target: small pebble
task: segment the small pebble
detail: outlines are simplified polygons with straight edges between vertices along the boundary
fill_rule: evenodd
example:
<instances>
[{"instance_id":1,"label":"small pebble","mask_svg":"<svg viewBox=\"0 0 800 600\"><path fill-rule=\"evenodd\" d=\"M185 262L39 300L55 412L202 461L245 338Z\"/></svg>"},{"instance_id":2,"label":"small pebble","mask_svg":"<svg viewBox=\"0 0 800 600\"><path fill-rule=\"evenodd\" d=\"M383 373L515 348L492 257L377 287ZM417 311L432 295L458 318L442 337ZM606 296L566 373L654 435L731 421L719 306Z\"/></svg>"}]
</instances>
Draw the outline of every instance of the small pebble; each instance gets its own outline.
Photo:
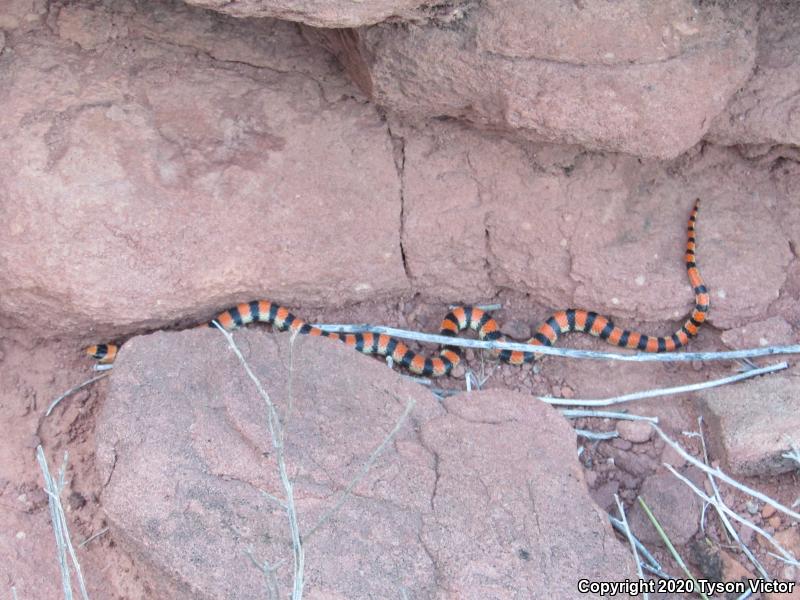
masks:
<instances>
[{"instance_id":1,"label":"small pebble","mask_svg":"<svg viewBox=\"0 0 800 600\"><path fill-rule=\"evenodd\" d=\"M785 581L795 581L798 574L798 569L791 565L787 565L783 568L782 575L782 579Z\"/></svg>"},{"instance_id":2,"label":"small pebble","mask_svg":"<svg viewBox=\"0 0 800 600\"><path fill-rule=\"evenodd\" d=\"M624 451L630 450L633 445L630 441L620 438L616 438L611 441L611 443L614 447Z\"/></svg>"},{"instance_id":3,"label":"small pebble","mask_svg":"<svg viewBox=\"0 0 800 600\"><path fill-rule=\"evenodd\" d=\"M666 445L663 450L661 456L661 461L674 467L679 468L685 465L686 461L677 451L670 446Z\"/></svg>"},{"instance_id":4,"label":"small pebble","mask_svg":"<svg viewBox=\"0 0 800 600\"><path fill-rule=\"evenodd\" d=\"M518 340L524 340L526 341L531 338L531 327L528 322L519 320L511 320L500 324L500 332L506 336Z\"/></svg>"},{"instance_id":5,"label":"small pebble","mask_svg":"<svg viewBox=\"0 0 800 600\"><path fill-rule=\"evenodd\" d=\"M770 518L771 516L775 514L776 510L773 506L769 504L765 504L762 509L761 512L761 516L766 519Z\"/></svg>"},{"instance_id":6,"label":"small pebble","mask_svg":"<svg viewBox=\"0 0 800 600\"><path fill-rule=\"evenodd\" d=\"M642 443L649 440L653 431L648 422L644 421L620 421L617 426L617 430L622 438L630 442L637 443Z\"/></svg>"},{"instance_id":7,"label":"small pebble","mask_svg":"<svg viewBox=\"0 0 800 600\"><path fill-rule=\"evenodd\" d=\"M777 530L780 527L781 523L781 519L779 515L774 515L768 519L767 520L770 526Z\"/></svg>"},{"instance_id":8,"label":"small pebble","mask_svg":"<svg viewBox=\"0 0 800 600\"><path fill-rule=\"evenodd\" d=\"M739 535L740 539L745 546L750 546L753 540L754 536L754 531L749 527L742 527L740 531L739 530Z\"/></svg>"},{"instance_id":9,"label":"small pebble","mask_svg":"<svg viewBox=\"0 0 800 600\"><path fill-rule=\"evenodd\" d=\"M641 479L629 473L621 472L619 477L619 481L622 486L626 489L633 490L638 490L641 486Z\"/></svg>"},{"instance_id":10,"label":"small pebble","mask_svg":"<svg viewBox=\"0 0 800 600\"><path fill-rule=\"evenodd\" d=\"M466 372L465 368L461 362L453 367L450 373L450 376L457 379L464 379Z\"/></svg>"},{"instance_id":11,"label":"small pebble","mask_svg":"<svg viewBox=\"0 0 800 600\"><path fill-rule=\"evenodd\" d=\"M585 471L584 475L588 487L592 488L597 484L598 474L594 471Z\"/></svg>"},{"instance_id":12,"label":"small pebble","mask_svg":"<svg viewBox=\"0 0 800 600\"><path fill-rule=\"evenodd\" d=\"M746 511L752 515L756 515L759 511L758 504L754 499L749 499L745 505Z\"/></svg>"},{"instance_id":13,"label":"small pebble","mask_svg":"<svg viewBox=\"0 0 800 600\"><path fill-rule=\"evenodd\" d=\"M575 394L574 390L568 386L567 387L566 385L561 387L560 392L561 397L565 399L570 399L574 398Z\"/></svg>"}]
</instances>

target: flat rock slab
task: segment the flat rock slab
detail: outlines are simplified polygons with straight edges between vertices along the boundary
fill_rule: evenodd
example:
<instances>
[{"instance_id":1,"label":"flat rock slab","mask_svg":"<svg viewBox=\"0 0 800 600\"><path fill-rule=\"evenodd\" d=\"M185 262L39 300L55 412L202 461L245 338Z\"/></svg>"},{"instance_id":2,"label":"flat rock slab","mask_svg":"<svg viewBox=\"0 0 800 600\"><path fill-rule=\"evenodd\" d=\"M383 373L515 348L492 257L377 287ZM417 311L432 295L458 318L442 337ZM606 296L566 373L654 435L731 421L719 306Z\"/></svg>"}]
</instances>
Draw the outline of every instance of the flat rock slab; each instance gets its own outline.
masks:
<instances>
[{"instance_id":1,"label":"flat rock slab","mask_svg":"<svg viewBox=\"0 0 800 600\"><path fill-rule=\"evenodd\" d=\"M789 372L785 374L772 375L734 385L710 389L702 392L702 404L705 417L712 431L710 439L715 455L723 458L733 474L744 476L774 475L787 472L797 468L797 464L781 455L791 451L791 443L800 444L800 375Z\"/></svg>"},{"instance_id":2,"label":"flat rock slab","mask_svg":"<svg viewBox=\"0 0 800 600\"><path fill-rule=\"evenodd\" d=\"M330 340L275 335L252 329L236 333L236 340L282 415L287 462L305 545L306 596L310 598L399 598L403 590L411 598L545 598L574 596L578 579L617 580L634 575L629 552L611 533L606 517L589 498L577 458L574 432L556 411L519 394L487 392L454 396L441 405L426 389L397 375L379 361ZM132 339L122 349L97 426L97 455L105 486L101 497L115 539L130 552L159 593L176 598L264 598L268 581L247 556L276 565L276 582L282 591L290 589L291 559L286 513L260 490L284 499L263 402L221 334L208 328L175 333L160 333ZM307 534L332 505L413 400L413 411L338 512L312 535Z\"/></svg>"},{"instance_id":3,"label":"flat rock slab","mask_svg":"<svg viewBox=\"0 0 800 600\"><path fill-rule=\"evenodd\" d=\"M355 35L342 36L339 32L324 33L356 82L379 103L408 117L447 116L466 120L494 130L501 129L531 140L579 144L593 150L619 151L647 157L673 158L696 144L750 74L755 56L755 10L742 3L699 7L689 0L652 3L625 0L618 2L563 3L559 1L489 0L454 10L443 19L399 27L387 23L357 30Z\"/></svg>"},{"instance_id":4,"label":"flat rock slab","mask_svg":"<svg viewBox=\"0 0 800 600\"><path fill-rule=\"evenodd\" d=\"M312 49L290 24L267 20L234 28L226 17L186 8L164 16L158 5L121 3L120 13L99 5L70 6L53 15L57 35L46 29L18 38L0 63L1 136L4 150L0 155L0 244L4 252L0 264L0 314L27 315L26 324L55 336L95 332L96 339L134 333L181 319L201 321L227 305L264 296L279 302L320 306L397 295L408 289L399 242L401 195L391 140L377 110L353 98L320 49Z\"/></svg>"},{"instance_id":5,"label":"flat rock slab","mask_svg":"<svg viewBox=\"0 0 800 600\"><path fill-rule=\"evenodd\" d=\"M712 122L708 138L717 143L730 144L800 144L800 98L797 93L800 79L800 30L797 25L800 14L800 6L795 2L767 2L759 10L755 67L746 84L734 96L725 111Z\"/></svg>"},{"instance_id":6,"label":"flat rock slab","mask_svg":"<svg viewBox=\"0 0 800 600\"><path fill-rule=\"evenodd\" d=\"M424 10L425 0L371 0L367 2L350 0L241 0L234 2L227 0L185 0L188 4L208 8L241 18L253 18L272 17L284 20L297 21L318 27L335 28L356 27L376 23L384 20L401 18L414 19L423 18L428 11Z\"/></svg>"}]
</instances>

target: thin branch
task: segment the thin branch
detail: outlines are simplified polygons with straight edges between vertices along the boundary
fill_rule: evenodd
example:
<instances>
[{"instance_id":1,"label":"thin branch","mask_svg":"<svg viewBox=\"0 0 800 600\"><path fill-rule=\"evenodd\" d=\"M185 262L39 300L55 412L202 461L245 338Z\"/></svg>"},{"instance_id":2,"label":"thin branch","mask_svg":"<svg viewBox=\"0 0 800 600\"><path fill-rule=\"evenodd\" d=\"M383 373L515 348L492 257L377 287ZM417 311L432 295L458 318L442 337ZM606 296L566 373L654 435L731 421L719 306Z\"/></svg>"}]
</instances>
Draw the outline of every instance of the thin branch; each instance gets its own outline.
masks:
<instances>
[{"instance_id":1,"label":"thin branch","mask_svg":"<svg viewBox=\"0 0 800 600\"><path fill-rule=\"evenodd\" d=\"M104 534L109 531L109 527L104 527L83 541L79 543L78 547L81 548L85 546L94 540L98 538Z\"/></svg>"},{"instance_id":2,"label":"thin branch","mask_svg":"<svg viewBox=\"0 0 800 600\"><path fill-rule=\"evenodd\" d=\"M695 589L701 589L697 581L663 529L659 522L642 497L638 495L637 499L640 505L670 552L673 557L688 578L692 579L695 585ZM705 600L710 600L702 591L698 591L699 595Z\"/></svg>"},{"instance_id":3,"label":"thin branch","mask_svg":"<svg viewBox=\"0 0 800 600\"><path fill-rule=\"evenodd\" d=\"M389 327L367 325L314 324L314 326L326 331L341 333L369 333L384 334L401 339L407 339L441 345L493 350L509 350L582 359L592 359L615 360L630 362L683 362L699 360L708 361L716 361L791 354L800 354L800 344L781 346L775 346L720 352L675 352L653 353L635 352L626 354L554 347L512 342L486 341L424 333Z\"/></svg>"},{"instance_id":4,"label":"thin branch","mask_svg":"<svg viewBox=\"0 0 800 600\"><path fill-rule=\"evenodd\" d=\"M619 437L619 433L617 431L599 432L581 429L574 429L575 433L579 436L591 440L606 440L613 439Z\"/></svg>"},{"instance_id":5,"label":"thin branch","mask_svg":"<svg viewBox=\"0 0 800 600\"><path fill-rule=\"evenodd\" d=\"M689 487L698 497L723 511L729 516L747 527L758 533L773 545L787 561L797 565L797 560L791 553L786 550L767 532L753 523L742 517L737 513L729 508L724 503L720 504L715 498L709 496L692 483L689 479L677 472L671 465L664 463L664 466L674 475Z\"/></svg>"},{"instance_id":6,"label":"thin branch","mask_svg":"<svg viewBox=\"0 0 800 600\"><path fill-rule=\"evenodd\" d=\"M757 376L781 370L788 368L788 363L782 362L777 364L750 370L731 376L699 383L666 388L641 391L605 399L586 400L576 399L565 399L550 397L537 397L537 399L552 405L571 406L604 406L667 395L686 393L721 386Z\"/></svg>"},{"instance_id":7,"label":"thin branch","mask_svg":"<svg viewBox=\"0 0 800 600\"><path fill-rule=\"evenodd\" d=\"M652 554L631 532L634 543L641 554L653 569L657 571L662 571L663 567ZM619 532L627 535L622 521L609 514L609 519L613 527Z\"/></svg>"},{"instance_id":8,"label":"thin branch","mask_svg":"<svg viewBox=\"0 0 800 600\"><path fill-rule=\"evenodd\" d=\"M473 308L477 308L486 312L492 312L497 311L502 309L502 304L498 303L492 303L490 304L477 304L473 305L472 304ZM461 304L450 304L447 308L450 310L464 306Z\"/></svg>"},{"instance_id":9,"label":"thin branch","mask_svg":"<svg viewBox=\"0 0 800 600\"><path fill-rule=\"evenodd\" d=\"M617 494L615 492L614 497L623 527L624 533L626 536L630 545L632 553L634 557L639 580L644 580L644 575L642 571L642 567L634 537L630 529L623 506ZM643 595L644 600L649 600L649 593L644 590Z\"/></svg>"},{"instance_id":10,"label":"thin branch","mask_svg":"<svg viewBox=\"0 0 800 600\"><path fill-rule=\"evenodd\" d=\"M619 412L605 411L596 411L576 409L564 409L560 410L561 414L568 418L594 417L597 418L608 418L622 420L640 420L647 421L653 424L658 423L658 418L631 414Z\"/></svg>"},{"instance_id":11,"label":"thin branch","mask_svg":"<svg viewBox=\"0 0 800 600\"><path fill-rule=\"evenodd\" d=\"M99 375L95 376L68 390L52 401L45 413L45 416L49 416L56 406L64 399L87 386L95 382L108 376L108 371Z\"/></svg>"},{"instance_id":12,"label":"thin branch","mask_svg":"<svg viewBox=\"0 0 800 600\"><path fill-rule=\"evenodd\" d=\"M780 511L796 520L800 520L800 514L781 504L768 496L749 487L737 481L720 470L719 468L713 469L687 452L676 442L667 436L665 432L655 424L650 424L664 441L674 449L686 460L703 471L712 475L722 481L772 506Z\"/></svg>"},{"instance_id":13,"label":"thin branch","mask_svg":"<svg viewBox=\"0 0 800 600\"><path fill-rule=\"evenodd\" d=\"M65 600L71 600L73 597L70 567L67 558L68 553L74 568L82 600L89 600L79 562L70 538L66 517L60 498L61 492L64 486L67 458L67 453L64 454L64 460L59 471L58 481L53 480L42 446L38 445L36 451L36 456L42 472L45 484L45 491L47 495L50 515L56 541L57 553L62 579L62 584Z\"/></svg>"},{"instance_id":14,"label":"thin branch","mask_svg":"<svg viewBox=\"0 0 800 600\"><path fill-rule=\"evenodd\" d=\"M717 504L713 504L723 525L730 535L737 543L742 551L760 573L764 579L769 580L770 577L766 570L751 551L741 540L738 534L724 511ZM707 466L709 464L707 448L703 431L703 420L701 415L698 419L698 424L699 436L703 452L704 462ZM725 505L715 479L710 473L706 473L708 479L714 494L714 497L719 505Z\"/></svg>"},{"instance_id":15,"label":"thin branch","mask_svg":"<svg viewBox=\"0 0 800 600\"><path fill-rule=\"evenodd\" d=\"M293 581L292 600L301 600L304 586L304 550L300 533L296 507L293 492L293 485L288 475L283 442L283 430L280 417L269 395L241 352L230 333L220 326L218 322L212 320L212 324L221 332L239 360L248 376L254 384L267 409L268 424L273 446L276 452L276 460L286 499L285 504L293 550Z\"/></svg>"},{"instance_id":16,"label":"thin branch","mask_svg":"<svg viewBox=\"0 0 800 600\"><path fill-rule=\"evenodd\" d=\"M673 580L676 578L671 575L663 571L664 570L657 569L648 564L643 564L642 567L644 570L662 579L669 580Z\"/></svg>"},{"instance_id":17,"label":"thin branch","mask_svg":"<svg viewBox=\"0 0 800 600\"><path fill-rule=\"evenodd\" d=\"M397 421L393 429L386 435L381 443L370 455L363 465L360 471L340 494L337 502L324 513L317 522L302 538L307 542L315 532L337 512L338 512L347 499L354 488L366 475L369 470L388 444L396 435L415 406L416 401L412 398L407 403L404 411Z\"/></svg>"}]
</instances>

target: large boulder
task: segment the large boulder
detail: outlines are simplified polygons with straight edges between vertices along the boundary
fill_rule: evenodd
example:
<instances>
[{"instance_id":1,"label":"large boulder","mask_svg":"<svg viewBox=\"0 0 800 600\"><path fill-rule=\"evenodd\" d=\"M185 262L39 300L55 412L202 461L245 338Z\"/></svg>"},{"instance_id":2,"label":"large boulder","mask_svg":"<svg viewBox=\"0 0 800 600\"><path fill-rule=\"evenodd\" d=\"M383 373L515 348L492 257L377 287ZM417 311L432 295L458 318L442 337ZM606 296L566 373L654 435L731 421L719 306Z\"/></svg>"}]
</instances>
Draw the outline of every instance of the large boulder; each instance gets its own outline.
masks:
<instances>
[{"instance_id":1,"label":"large boulder","mask_svg":"<svg viewBox=\"0 0 800 600\"><path fill-rule=\"evenodd\" d=\"M741 476L769 476L798 470L798 462L785 455L800 448L800 376L790 372L786 374L771 375L733 386L726 386L704 390L700 395L704 415L712 433L709 437L715 455L723 460L731 473Z\"/></svg>"},{"instance_id":2,"label":"large boulder","mask_svg":"<svg viewBox=\"0 0 800 600\"><path fill-rule=\"evenodd\" d=\"M394 133L404 136L404 217L403 246L411 285L444 301L480 302L503 288L521 292L548 309L577 306L622 318L664 322L657 333L671 333L695 302L684 264L687 219L695 197L702 198L697 227L697 262L712 294L710 321L719 328L738 327L767 313L781 294L793 256L790 243L798 236L792 224L800 222L800 210L792 200L800 168L791 164L780 170L754 166L730 150L713 148L670 164L638 160L626 155L571 154L543 146L525 146L446 123L429 125L425 131L393 127ZM790 299L781 309L789 320L799 306ZM775 198L767 203L758 199Z\"/></svg>"},{"instance_id":3,"label":"large boulder","mask_svg":"<svg viewBox=\"0 0 800 600\"><path fill-rule=\"evenodd\" d=\"M268 17L299 22L318 27L333 28L343 28L364 26L387 20L412 19L416 20L423 19L438 12L437 8L424 0L327 0L239 0L235 2L228 0L185 0L187 4L210 9L241 18L259 18Z\"/></svg>"},{"instance_id":4,"label":"large boulder","mask_svg":"<svg viewBox=\"0 0 800 600\"><path fill-rule=\"evenodd\" d=\"M612 3L512 0L489 0L454 9L448 18L419 23L383 24L350 32L322 32L353 78L376 102L408 118L451 117L532 140L579 144L589 149L619 151L646 157L672 158L692 147L705 135L711 123L751 74L755 53L755 7L746 3L696 3L689 0L674 0L664 3L644 3L633 0Z\"/></svg>"},{"instance_id":5,"label":"large boulder","mask_svg":"<svg viewBox=\"0 0 800 600\"><path fill-rule=\"evenodd\" d=\"M227 19L193 10L163 16L157 6L142 4L118 13L84 5L64 8L55 21L60 38L43 31L16 38L0 62L1 137L0 170L0 247L0 311L47 335L113 336L184 319L199 321L228 304L263 296L283 302L328 305L396 295L407 289L399 240L401 210L399 181L385 124L373 108L352 98L328 61L323 60L288 24L268 20L244 27L237 44L225 44L233 35Z\"/></svg>"},{"instance_id":6,"label":"large boulder","mask_svg":"<svg viewBox=\"0 0 800 600\"><path fill-rule=\"evenodd\" d=\"M742 88L734 95L725 111L714 119L707 137L717 143L736 144L789 144L800 147L800 67L800 3L771 1L763 4L759 14L757 50L753 74Z\"/></svg>"},{"instance_id":7,"label":"large boulder","mask_svg":"<svg viewBox=\"0 0 800 600\"><path fill-rule=\"evenodd\" d=\"M575 434L559 412L522 394L495 391L453 396L442 405L424 387L400 377L381 363L332 340L269 334L251 329L236 334L236 339L283 419L283 445L304 541L306 590L309 598L413 597L482 599L573 597L577 580L621 580L634 574L629 550L613 537L605 515L591 502L577 457ZM285 499L263 401L219 331L205 329L176 333L160 333L132 339L122 349L97 426L97 455L104 486L102 500L114 537L133 557L155 589L173 598L263 597L268 579L247 557L273 564L278 588L289 590L292 563L286 511L272 498ZM414 409L342 506L314 534L310 533L399 420L410 401Z\"/></svg>"}]
</instances>

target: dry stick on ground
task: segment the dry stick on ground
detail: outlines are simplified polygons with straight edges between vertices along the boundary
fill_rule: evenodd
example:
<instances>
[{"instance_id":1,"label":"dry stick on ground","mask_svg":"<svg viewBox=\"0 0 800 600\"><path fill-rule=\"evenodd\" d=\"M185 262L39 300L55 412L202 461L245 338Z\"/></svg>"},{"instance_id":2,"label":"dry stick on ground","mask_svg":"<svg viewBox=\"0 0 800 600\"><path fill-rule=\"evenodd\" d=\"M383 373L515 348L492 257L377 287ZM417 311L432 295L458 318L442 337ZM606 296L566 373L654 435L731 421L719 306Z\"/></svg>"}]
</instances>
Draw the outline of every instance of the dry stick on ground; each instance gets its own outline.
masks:
<instances>
[{"instance_id":1,"label":"dry stick on ground","mask_svg":"<svg viewBox=\"0 0 800 600\"><path fill-rule=\"evenodd\" d=\"M89 600L79 562L70 538L65 514L60 498L60 494L65 484L65 476L67 460L67 453L65 453L63 463L58 475L58 482L52 478L42 446L38 445L36 450L36 454L44 479L52 525L55 537L58 559L61 572L65 600L72 600L73 596L70 567L67 558L68 553L74 568L82 599Z\"/></svg>"},{"instance_id":2,"label":"dry stick on ground","mask_svg":"<svg viewBox=\"0 0 800 600\"><path fill-rule=\"evenodd\" d=\"M339 498L336 503L323 514L317 522L303 537L304 541L308 541L314 533L338 511L347 499L355 486L362 480L387 445L396 435L413 409L416 401L414 399L410 399L406 406L404 411L396 423L394 427L385 437L379 446L373 451L365 462L357 475L353 478L345 489L341 493ZM395 396L396 401L400 399Z\"/></svg>"},{"instance_id":3,"label":"dry stick on ground","mask_svg":"<svg viewBox=\"0 0 800 600\"><path fill-rule=\"evenodd\" d=\"M736 542L764 579L770 579L769 575L766 570L751 551L742 541L725 513L719 506L724 504L718 486L714 477L709 473L706 474L715 497L719 505L715 504L713 505L717 512L721 522L730 535ZM703 420L701 415L698 419L698 436L700 439L703 453L704 463L708 465L709 462L707 448L703 432Z\"/></svg>"},{"instance_id":4,"label":"dry stick on ground","mask_svg":"<svg viewBox=\"0 0 800 600\"><path fill-rule=\"evenodd\" d=\"M103 374L95 376L68 390L52 401L45 413L45 416L49 416L55 407L64 399L72 394L97 381L108 376L108 372L103 373Z\"/></svg>"},{"instance_id":5,"label":"dry stick on ground","mask_svg":"<svg viewBox=\"0 0 800 600\"><path fill-rule=\"evenodd\" d=\"M574 349L512 342L484 341L465 338L422 333L390 327L365 325L314 324L314 326L326 331L344 333L373 333L389 335L393 337L449 346L455 346L479 349L502 350L506 349L531 353L585 359L600 359L630 362L682 362L698 360L710 361L729 360L790 354L800 354L800 344L784 346L777 346L720 352L678 352L648 353L640 352L628 354Z\"/></svg>"},{"instance_id":6,"label":"dry stick on ground","mask_svg":"<svg viewBox=\"0 0 800 600\"><path fill-rule=\"evenodd\" d=\"M415 400L409 400L404 411L393 428L368 458L359 472L342 492L337 502L329 509L323 515L310 531L303 536L300 535L296 510L294 506L293 489L286 470L283 440L283 428L278 414L268 394L259 380L255 375L233 339L232 335L221 327L217 322L213 320L212 324L224 334L229 345L234 351L268 407L270 433L276 450L278 466L286 495L286 503L263 491L264 495L285 509L289 516L295 562L295 582L292 599L301 599L303 586L302 578L298 586L297 580L299 564L299 577L303 577L304 553L302 544L310 539L315 532L340 509L354 488L363 478L388 444L397 434L415 405ZM265 564L264 568L266 575L273 574L275 567L269 568ZM290 354L290 384L292 375L293 354Z\"/></svg>"},{"instance_id":7,"label":"dry stick on ground","mask_svg":"<svg viewBox=\"0 0 800 600\"><path fill-rule=\"evenodd\" d=\"M653 572L669 577L666 573L663 572L663 567L639 540L631 532L631 536L636 547L641 554L649 564ZM610 522L615 529L621 533L627 535L625 528L625 526L622 521L609 514L608 516Z\"/></svg>"},{"instance_id":8,"label":"dry stick on ground","mask_svg":"<svg viewBox=\"0 0 800 600\"><path fill-rule=\"evenodd\" d=\"M288 475L285 458L284 448L283 429L280 417L269 395L258 378L253 372L230 333L220 326L218 322L212 320L212 325L216 327L225 337L229 345L236 355L248 376L254 384L267 409L268 425L273 447L276 452L276 460L285 495L284 507L288 517L293 556L293 579L292 600L301 600L304 586L304 551L301 539L292 483Z\"/></svg>"},{"instance_id":9,"label":"dry stick on ground","mask_svg":"<svg viewBox=\"0 0 800 600\"><path fill-rule=\"evenodd\" d=\"M800 514L781 504L775 500L737 481L723 472L719 468L713 469L690 454L676 442L667 436L665 432L656 425L651 423L651 425L663 440L679 453L683 458L706 473L710 474L729 485L738 489L756 498L780 511L796 520L800 520Z\"/></svg>"},{"instance_id":10,"label":"dry stick on ground","mask_svg":"<svg viewBox=\"0 0 800 600\"><path fill-rule=\"evenodd\" d=\"M782 454L782 457L794 461L797 465L798 469L800 469L800 445L792 439L785 436L787 438L791 448L789 452ZM791 506L794 507L800 506L800 495Z\"/></svg>"},{"instance_id":11,"label":"dry stick on ground","mask_svg":"<svg viewBox=\"0 0 800 600\"><path fill-rule=\"evenodd\" d=\"M687 577L691 579L695 585L695 590L699 590L699 584L680 555L677 551L669 538L657 519L641 496L637 496L637 500L664 543L679 566L683 570ZM708 597L701 591L697 591L703 600L708 600Z\"/></svg>"},{"instance_id":12,"label":"dry stick on ground","mask_svg":"<svg viewBox=\"0 0 800 600\"><path fill-rule=\"evenodd\" d=\"M579 418L584 417L607 418L622 420L642 420L654 424L658 423L658 418L618 412L604 411L597 411L574 409L564 409L559 411L563 415L567 418Z\"/></svg>"},{"instance_id":13,"label":"dry stick on ground","mask_svg":"<svg viewBox=\"0 0 800 600\"><path fill-rule=\"evenodd\" d=\"M580 429L574 429L577 436L585 438L591 440L608 440L613 439L619 437L619 433L616 431L600 432L596 432L588 430Z\"/></svg>"},{"instance_id":14,"label":"dry stick on ground","mask_svg":"<svg viewBox=\"0 0 800 600\"><path fill-rule=\"evenodd\" d=\"M279 585L275 574L278 568L286 561L283 560L279 561L274 565L272 565L265 559L261 565L250 550L245 550L245 552L255 567L262 571L267 581L268 598L278 600L280 597Z\"/></svg>"},{"instance_id":15,"label":"dry stick on ground","mask_svg":"<svg viewBox=\"0 0 800 600\"><path fill-rule=\"evenodd\" d=\"M78 544L78 548L82 548L91 542L104 534L109 531L109 527L105 527L90 536L83 541Z\"/></svg>"},{"instance_id":16,"label":"dry stick on ground","mask_svg":"<svg viewBox=\"0 0 800 600\"><path fill-rule=\"evenodd\" d=\"M617 494L615 492L614 497L623 527L624 532L630 545L633 556L635 560L638 577L640 581L644 581L644 575L642 571L642 567L634 537L630 529L623 506ZM649 600L649 594L644 590L643 595L644 600Z\"/></svg>"},{"instance_id":17,"label":"dry stick on ground","mask_svg":"<svg viewBox=\"0 0 800 600\"><path fill-rule=\"evenodd\" d=\"M537 399L549 404L564 406L607 406L615 404L673 394L679 394L701 390L729 384L753 377L789 368L785 361L777 364L750 370L731 376L700 383L673 387L641 391L606 399L585 400L577 399L565 399L550 397L537 397Z\"/></svg>"},{"instance_id":18,"label":"dry stick on ground","mask_svg":"<svg viewBox=\"0 0 800 600\"><path fill-rule=\"evenodd\" d=\"M699 497L706 502L713 505L720 510L747 527L758 533L773 545L790 564L800 565L792 554L786 550L766 531L739 515L723 503L718 503L716 499L706 494L696 486L687 478L676 471L671 465L664 463L664 466L674 475L685 484Z\"/></svg>"}]
</instances>

